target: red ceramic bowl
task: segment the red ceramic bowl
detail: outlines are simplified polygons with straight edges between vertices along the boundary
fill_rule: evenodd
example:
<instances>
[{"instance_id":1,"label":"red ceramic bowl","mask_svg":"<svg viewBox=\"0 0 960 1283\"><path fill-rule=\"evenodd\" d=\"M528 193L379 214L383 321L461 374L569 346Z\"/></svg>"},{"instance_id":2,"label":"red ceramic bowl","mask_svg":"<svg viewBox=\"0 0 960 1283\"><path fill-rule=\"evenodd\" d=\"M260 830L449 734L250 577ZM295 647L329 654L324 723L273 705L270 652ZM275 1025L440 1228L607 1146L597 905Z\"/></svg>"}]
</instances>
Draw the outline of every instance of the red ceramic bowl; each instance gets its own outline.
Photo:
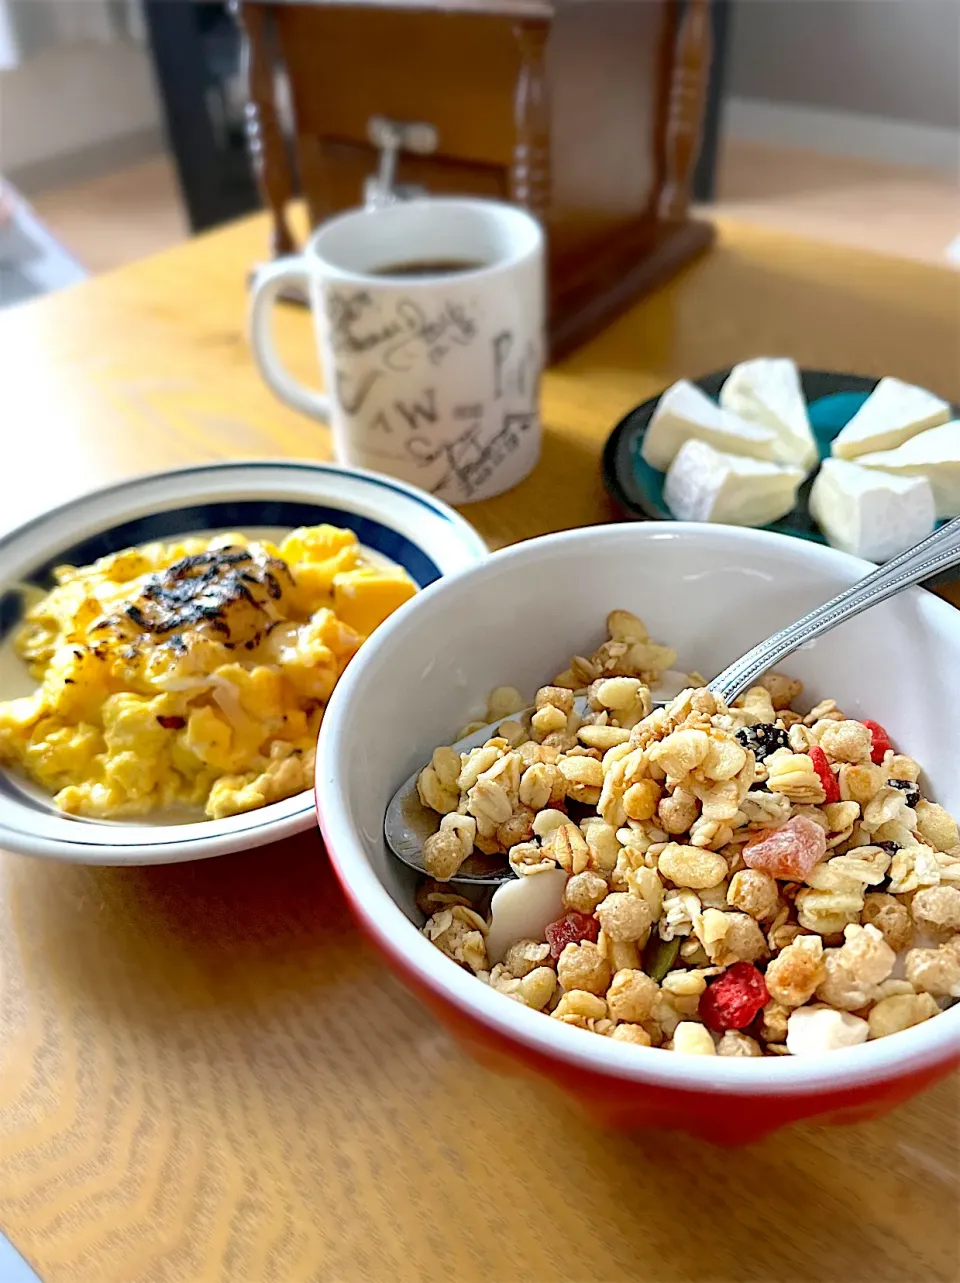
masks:
<instances>
[{"instance_id":1,"label":"red ceramic bowl","mask_svg":"<svg viewBox=\"0 0 960 1283\"><path fill-rule=\"evenodd\" d=\"M498 994L450 961L419 933L414 876L387 853L382 835L383 812L394 789L483 706L489 689L507 682L529 692L601 639L605 614L619 606L639 613L657 639L677 646L680 667L713 673L762 638L866 573L867 564L817 545L752 530L653 523L585 529L520 544L426 590L378 629L337 686L321 731L316 788L320 823L333 866L358 920L399 975L479 1058L492 1067L545 1075L566 1090L602 1122L622 1127L672 1127L723 1143L750 1142L792 1121L847 1122L879 1115L960 1065L960 1007L899 1035L817 1057L742 1059L685 1056L616 1042L563 1025ZM960 812L960 742L947 715L960 693L960 612L925 592L913 589L795 655L783 668L804 680L810 702L833 696L851 715L876 718L924 766L927 793Z\"/></svg>"}]
</instances>

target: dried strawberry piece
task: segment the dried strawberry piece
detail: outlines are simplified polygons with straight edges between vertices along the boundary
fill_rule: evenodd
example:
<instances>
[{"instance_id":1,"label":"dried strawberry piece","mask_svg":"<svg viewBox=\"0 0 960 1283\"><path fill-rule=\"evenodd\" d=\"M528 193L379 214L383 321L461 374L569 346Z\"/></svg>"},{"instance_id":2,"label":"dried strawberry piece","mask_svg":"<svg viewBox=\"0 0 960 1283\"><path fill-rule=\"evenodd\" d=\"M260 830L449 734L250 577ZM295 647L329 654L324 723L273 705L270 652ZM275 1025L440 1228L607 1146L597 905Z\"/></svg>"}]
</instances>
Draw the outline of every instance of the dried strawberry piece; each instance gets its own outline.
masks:
<instances>
[{"instance_id":1,"label":"dried strawberry piece","mask_svg":"<svg viewBox=\"0 0 960 1283\"><path fill-rule=\"evenodd\" d=\"M885 753L894 747L885 728L875 721L871 720L863 720L862 724L870 730L872 743L871 752L871 759L874 764L882 764Z\"/></svg>"},{"instance_id":2,"label":"dried strawberry piece","mask_svg":"<svg viewBox=\"0 0 960 1283\"><path fill-rule=\"evenodd\" d=\"M546 939L550 946L551 957L558 959L566 946L572 943L579 943L585 939L595 943L598 939L600 927L597 919L589 915L574 911L562 918L548 925L545 930Z\"/></svg>"},{"instance_id":3,"label":"dried strawberry piece","mask_svg":"<svg viewBox=\"0 0 960 1283\"><path fill-rule=\"evenodd\" d=\"M698 1012L701 1021L710 1029L719 1032L729 1029L742 1029L749 1025L768 1001L769 996L763 975L751 963L737 962L731 966L706 989L700 997Z\"/></svg>"},{"instance_id":4,"label":"dried strawberry piece","mask_svg":"<svg viewBox=\"0 0 960 1283\"><path fill-rule=\"evenodd\" d=\"M833 803L840 801L840 792L838 780L832 771L825 753L819 746L813 746L807 751L809 756L823 788L825 793L825 803Z\"/></svg>"},{"instance_id":5,"label":"dried strawberry piece","mask_svg":"<svg viewBox=\"0 0 960 1283\"><path fill-rule=\"evenodd\" d=\"M742 856L746 865L766 873L773 878L788 881L802 881L826 853L826 835L820 825L804 816L796 816L779 828L763 830L756 839L744 846Z\"/></svg>"}]
</instances>

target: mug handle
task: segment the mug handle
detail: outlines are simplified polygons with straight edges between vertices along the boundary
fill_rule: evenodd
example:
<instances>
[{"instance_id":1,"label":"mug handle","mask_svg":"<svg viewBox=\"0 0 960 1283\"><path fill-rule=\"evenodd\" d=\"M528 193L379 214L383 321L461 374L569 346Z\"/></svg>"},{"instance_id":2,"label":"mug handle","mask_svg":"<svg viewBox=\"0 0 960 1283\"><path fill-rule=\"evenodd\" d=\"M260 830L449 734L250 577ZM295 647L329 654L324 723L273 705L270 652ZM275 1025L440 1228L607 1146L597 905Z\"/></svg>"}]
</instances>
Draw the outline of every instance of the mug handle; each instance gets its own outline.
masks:
<instances>
[{"instance_id":1,"label":"mug handle","mask_svg":"<svg viewBox=\"0 0 960 1283\"><path fill-rule=\"evenodd\" d=\"M249 316L249 340L262 376L275 395L296 410L316 419L330 421L330 398L321 392L311 389L294 379L280 360L274 343L272 327L272 309L280 292L290 281L305 285L308 275L302 256L295 255L280 258L258 270L253 282Z\"/></svg>"}]
</instances>

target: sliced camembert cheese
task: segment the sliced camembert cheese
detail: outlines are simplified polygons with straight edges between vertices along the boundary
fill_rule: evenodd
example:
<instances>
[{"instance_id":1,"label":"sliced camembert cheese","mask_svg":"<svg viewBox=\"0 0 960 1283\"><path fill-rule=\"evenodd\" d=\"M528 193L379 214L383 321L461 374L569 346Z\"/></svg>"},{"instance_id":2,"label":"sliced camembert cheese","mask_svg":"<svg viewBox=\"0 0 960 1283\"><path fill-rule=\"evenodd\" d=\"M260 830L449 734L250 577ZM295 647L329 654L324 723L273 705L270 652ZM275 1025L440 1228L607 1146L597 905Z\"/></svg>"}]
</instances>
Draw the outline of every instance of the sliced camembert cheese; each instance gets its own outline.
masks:
<instances>
[{"instance_id":1,"label":"sliced camembert cheese","mask_svg":"<svg viewBox=\"0 0 960 1283\"><path fill-rule=\"evenodd\" d=\"M776 462L810 471L817 461L818 450L810 425L798 370L794 361L788 358L757 358L735 365L720 390L720 406L752 423L772 429L777 435L773 458Z\"/></svg>"},{"instance_id":2,"label":"sliced camembert cheese","mask_svg":"<svg viewBox=\"0 0 960 1283\"><path fill-rule=\"evenodd\" d=\"M894 450L876 452L858 456L857 463L861 466L879 469L901 476L926 476L931 486L935 501L937 518L945 518L960 514L960 420L954 420L915 436Z\"/></svg>"},{"instance_id":3,"label":"sliced camembert cheese","mask_svg":"<svg viewBox=\"0 0 960 1283\"><path fill-rule=\"evenodd\" d=\"M776 435L771 429L748 423L723 410L699 388L686 380L680 380L663 393L646 429L640 452L646 462L660 471L666 471L686 441L692 439L705 440L716 448L768 460L772 459Z\"/></svg>"},{"instance_id":4,"label":"sliced camembert cheese","mask_svg":"<svg viewBox=\"0 0 960 1283\"><path fill-rule=\"evenodd\" d=\"M882 378L865 402L836 437L832 446L832 454L839 458L850 460L866 453L894 449L920 433L945 423L951 418L950 404L922 388L905 383L893 377Z\"/></svg>"},{"instance_id":5,"label":"sliced camembert cheese","mask_svg":"<svg viewBox=\"0 0 960 1283\"><path fill-rule=\"evenodd\" d=\"M832 546L872 561L884 561L899 554L931 532L935 523L934 494L925 476L898 476L837 459L828 459L823 462L810 493L809 506L811 513Z\"/></svg>"},{"instance_id":6,"label":"sliced camembert cheese","mask_svg":"<svg viewBox=\"0 0 960 1283\"><path fill-rule=\"evenodd\" d=\"M795 505L798 487L805 475L803 469L783 467L775 464L717 451L703 441L690 440L685 443L668 470L664 486L664 498L671 511L678 519L748 526L758 526L777 520Z\"/></svg>"}]
</instances>

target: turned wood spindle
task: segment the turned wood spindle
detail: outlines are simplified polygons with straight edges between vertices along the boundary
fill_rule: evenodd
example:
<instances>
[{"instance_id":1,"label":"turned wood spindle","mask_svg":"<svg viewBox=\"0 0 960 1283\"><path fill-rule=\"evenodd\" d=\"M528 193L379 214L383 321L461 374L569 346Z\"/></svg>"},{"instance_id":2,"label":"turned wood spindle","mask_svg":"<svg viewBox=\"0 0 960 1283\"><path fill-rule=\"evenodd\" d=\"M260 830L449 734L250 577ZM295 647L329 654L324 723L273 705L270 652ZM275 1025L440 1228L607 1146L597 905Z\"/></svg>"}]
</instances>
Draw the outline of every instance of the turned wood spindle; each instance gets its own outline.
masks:
<instances>
[{"instance_id":1,"label":"turned wood spindle","mask_svg":"<svg viewBox=\"0 0 960 1283\"><path fill-rule=\"evenodd\" d=\"M660 217L671 222L679 222L685 218L689 204L693 174L699 150L712 50L712 38L709 0L686 0L676 44L668 112L665 153L665 178L660 201Z\"/></svg>"},{"instance_id":2,"label":"turned wood spindle","mask_svg":"<svg viewBox=\"0 0 960 1283\"><path fill-rule=\"evenodd\" d=\"M515 140L510 178L510 194L512 200L543 220L548 216L551 200L550 144L550 111L545 56L549 22L517 22L512 29L520 50L521 64L516 87L514 114L515 126Z\"/></svg>"},{"instance_id":3,"label":"turned wood spindle","mask_svg":"<svg viewBox=\"0 0 960 1283\"><path fill-rule=\"evenodd\" d=\"M287 221L285 204L292 198L292 179L286 141L277 110L275 94L276 44L273 26L277 18L268 5L235 0L233 10L245 36L243 51L243 70L247 83L248 102L245 107L245 126L248 148L261 196L272 217L270 247L273 257L294 253L297 248Z\"/></svg>"}]
</instances>

